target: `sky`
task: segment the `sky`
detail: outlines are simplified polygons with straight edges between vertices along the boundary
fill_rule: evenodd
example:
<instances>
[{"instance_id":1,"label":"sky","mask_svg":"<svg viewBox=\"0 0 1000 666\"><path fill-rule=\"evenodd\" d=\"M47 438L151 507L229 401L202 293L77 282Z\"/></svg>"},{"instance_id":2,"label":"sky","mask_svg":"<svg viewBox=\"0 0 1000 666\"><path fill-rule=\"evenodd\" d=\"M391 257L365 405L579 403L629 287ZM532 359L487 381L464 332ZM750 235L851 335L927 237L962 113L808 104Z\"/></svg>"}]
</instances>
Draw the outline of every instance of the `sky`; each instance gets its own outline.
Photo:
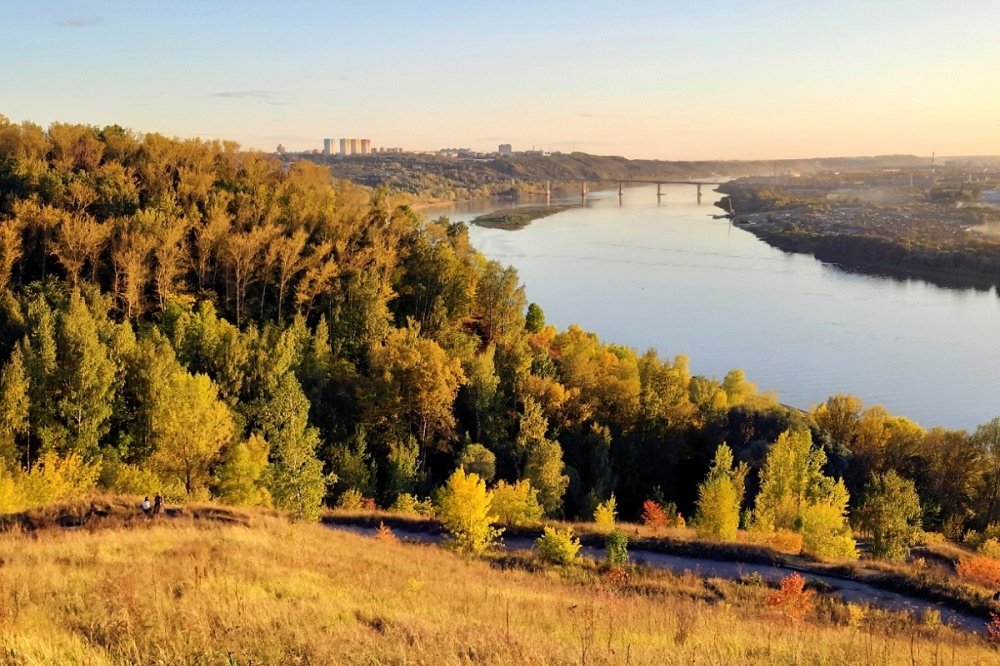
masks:
<instances>
[{"instance_id":1,"label":"sky","mask_svg":"<svg viewBox=\"0 0 1000 666\"><path fill-rule=\"evenodd\" d=\"M373 145L419 150L458 147L488 151L510 142L516 151L534 148L673 160L797 158L891 154L1000 155L1000 37L1000 3L996 0L752 0L481 1L365 0L1 0L0 5L0 112L14 122L112 124L170 136L236 140L245 147L273 151L280 142L290 150L321 148L324 138L370 138Z\"/></svg>"}]
</instances>

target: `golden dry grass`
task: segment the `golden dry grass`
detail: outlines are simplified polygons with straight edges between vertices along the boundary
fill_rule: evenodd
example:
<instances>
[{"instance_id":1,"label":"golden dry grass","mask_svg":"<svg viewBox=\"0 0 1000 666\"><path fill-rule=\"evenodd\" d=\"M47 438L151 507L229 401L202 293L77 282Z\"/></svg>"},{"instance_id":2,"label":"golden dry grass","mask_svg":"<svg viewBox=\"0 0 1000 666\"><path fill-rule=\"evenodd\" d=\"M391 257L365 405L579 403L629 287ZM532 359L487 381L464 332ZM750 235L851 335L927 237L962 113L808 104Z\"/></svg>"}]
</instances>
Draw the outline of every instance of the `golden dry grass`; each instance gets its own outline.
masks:
<instances>
[{"instance_id":1,"label":"golden dry grass","mask_svg":"<svg viewBox=\"0 0 1000 666\"><path fill-rule=\"evenodd\" d=\"M895 617L875 614L853 629L843 607L828 601L804 625L790 625L769 613L764 602L768 588L663 572L639 573L612 586L595 566L526 570L516 557L492 562L465 558L437 547L390 543L314 525L291 525L272 515L248 513L247 525L179 519L130 528L14 530L0 536L0 662L15 664L911 664L993 664L999 655L980 639L944 628L926 627Z\"/></svg>"}]
</instances>

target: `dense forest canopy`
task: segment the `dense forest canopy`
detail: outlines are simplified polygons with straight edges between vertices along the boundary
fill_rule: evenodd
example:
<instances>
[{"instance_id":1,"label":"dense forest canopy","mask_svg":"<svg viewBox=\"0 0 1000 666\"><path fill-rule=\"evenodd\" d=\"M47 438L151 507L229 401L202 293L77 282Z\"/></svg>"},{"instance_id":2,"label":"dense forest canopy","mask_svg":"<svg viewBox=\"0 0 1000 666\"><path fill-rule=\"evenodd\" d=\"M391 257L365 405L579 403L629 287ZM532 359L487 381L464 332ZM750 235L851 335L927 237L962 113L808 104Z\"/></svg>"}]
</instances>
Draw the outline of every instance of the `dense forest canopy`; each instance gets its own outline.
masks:
<instances>
[{"instance_id":1,"label":"dense forest canopy","mask_svg":"<svg viewBox=\"0 0 1000 666\"><path fill-rule=\"evenodd\" d=\"M837 511L861 496L872 475L894 472L916 484L926 525L961 532L963 524L983 528L1000 517L1000 420L973 433L921 427L849 396L835 396L808 415L782 406L734 369L721 380L690 375L684 355L668 359L606 343L575 326L561 332L545 325L542 307L527 304L516 271L487 260L470 245L465 225L422 218L391 192L333 179L327 168L304 160L288 164L227 142L171 139L110 126L12 124L0 115L0 508L6 511L94 484L116 491L278 506L309 517L348 492L373 499L381 506L416 506L460 466L504 488L532 488L547 515L587 518L614 493L621 516L636 519L650 498L690 513L710 465L721 480L717 451L726 442L726 466L738 463L741 508L752 508L761 486L773 501L768 524L802 523L775 492L777 462L764 463L779 440L812 468L803 501L815 502L811 487L835 493Z\"/></svg>"}]
</instances>

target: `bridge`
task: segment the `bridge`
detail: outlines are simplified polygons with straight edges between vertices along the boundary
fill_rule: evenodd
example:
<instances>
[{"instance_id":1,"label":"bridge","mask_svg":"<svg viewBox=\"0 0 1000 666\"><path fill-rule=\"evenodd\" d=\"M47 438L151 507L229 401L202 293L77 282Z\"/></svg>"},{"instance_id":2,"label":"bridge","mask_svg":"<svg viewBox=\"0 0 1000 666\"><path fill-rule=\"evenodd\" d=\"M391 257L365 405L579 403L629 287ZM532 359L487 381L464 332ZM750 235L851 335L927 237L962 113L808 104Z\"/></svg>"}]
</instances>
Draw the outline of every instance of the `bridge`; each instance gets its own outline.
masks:
<instances>
[{"instance_id":1,"label":"bridge","mask_svg":"<svg viewBox=\"0 0 1000 666\"><path fill-rule=\"evenodd\" d=\"M657 184L657 200L662 199L662 185L687 185L696 186L697 200L701 202L703 185L718 186L728 181L669 180L648 179L610 179L610 182L619 182L618 193L620 200L624 197L624 186L636 184ZM563 182L576 182L581 184L581 198L586 201L588 191L588 182L595 182L595 180L575 179L559 179ZM551 199L551 180L546 180L546 198ZM596 182L609 182L608 180L601 180Z\"/></svg>"}]
</instances>

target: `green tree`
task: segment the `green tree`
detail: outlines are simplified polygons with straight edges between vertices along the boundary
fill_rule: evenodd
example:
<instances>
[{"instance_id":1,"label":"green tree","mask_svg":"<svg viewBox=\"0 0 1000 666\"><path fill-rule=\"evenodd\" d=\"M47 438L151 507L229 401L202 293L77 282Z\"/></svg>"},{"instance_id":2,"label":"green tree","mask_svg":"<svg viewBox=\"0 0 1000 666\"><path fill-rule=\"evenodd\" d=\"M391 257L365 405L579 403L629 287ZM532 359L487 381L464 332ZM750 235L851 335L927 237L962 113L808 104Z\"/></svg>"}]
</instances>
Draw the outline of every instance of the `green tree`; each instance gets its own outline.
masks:
<instances>
[{"instance_id":1,"label":"green tree","mask_svg":"<svg viewBox=\"0 0 1000 666\"><path fill-rule=\"evenodd\" d=\"M733 454L731 450L725 443L718 447L706 479L700 486L695 523L700 538L713 540L732 541L736 539L740 515L739 494L734 484Z\"/></svg>"},{"instance_id":2,"label":"green tree","mask_svg":"<svg viewBox=\"0 0 1000 666\"><path fill-rule=\"evenodd\" d=\"M542 308L535 303L529 303L525 319L525 328L530 333L536 334L541 332L545 326L545 317Z\"/></svg>"},{"instance_id":3,"label":"green tree","mask_svg":"<svg viewBox=\"0 0 1000 666\"><path fill-rule=\"evenodd\" d=\"M9 469L15 469L20 463L20 455L18 445L18 439L28 434L29 424L30 387L23 361L23 353L17 346L0 373L0 456Z\"/></svg>"},{"instance_id":4,"label":"green tree","mask_svg":"<svg viewBox=\"0 0 1000 666\"><path fill-rule=\"evenodd\" d=\"M874 556L896 562L904 561L921 532L922 508L913 482L900 476L891 469L888 473L874 475L865 489L865 500L860 512L862 530L871 535L871 549Z\"/></svg>"},{"instance_id":5,"label":"green tree","mask_svg":"<svg viewBox=\"0 0 1000 666\"><path fill-rule=\"evenodd\" d=\"M115 367L109 358L107 348L98 335L97 323L79 291L74 291L70 297L67 310L60 315L56 331L57 369L52 387L54 393L46 398L55 404L56 426L49 431L50 439L45 443L64 453L75 452L86 459L96 457L100 438L107 430L108 420L112 413Z\"/></svg>"},{"instance_id":6,"label":"green tree","mask_svg":"<svg viewBox=\"0 0 1000 666\"><path fill-rule=\"evenodd\" d=\"M526 461L524 467L524 478L530 480L532 487L538 489L539 499L547 515L552 516L557 514L562 508L563 497L569 484L569 478L564 472L563 452L558 442L547 438L546 433L548 426L547 421L542 413L540 405L531 398L527 398L520 422L520 430L517 441L518 449L526 453Z\"/></svg>"},{"instance_id":7,"label":"green tree","mask_svg":"<svg viewBox=\"0 0 1000 666\"><path fill-rule=\"evenodd\" d=\"M503 531L492 526L496 519L491 510L492 493L487 490L484 482L475 474L467 474L459 467L439 491L436 500L436 508L437 514L446 530L450 533L459 548L472 552L480 552L489 547Z\"/></svg>"},{"instance_id":8,"label":"green tree","mask_svg":"<svg viewBox=\"0 0 1000 666\"><path fill-rule=\"evenodd\" d=\"M492 481L495 475L496 457L491 451L482 445L477 443L469 443L462 452L459 458L459 466L463 468L466 473L475 473L488 484Z\"/></svg>"},{"instance_id":9,"label":"green tree","mask_svg":"<svg viewBox=\"0 0 1000 666\"><path fill-rule=\"evenodd\" d=\"M410 436L403 440L390 443L387 459L387 491L386 495L389 500L386 504L390 504L401 495L413 493L418 484L422 481L423 475L419 470L420 447L415 438Z\"/></svg>"},{"instance_id":10,"label":"green tree","mask_svg":"<svg viewBox=\"0 0 1000 666\"><path fill-rule=\"evenodd\" d=\"M291 512L296 519L317 521L328 484L336 482L336 477L324 475L323 464L315 454L320 444L319 431L308 424L309 404L293 374L287 371L278 381L274 394L269 400L266 408L263 432L271 447L271 461L265 476L265 482L276 507Z\"/></svg>"}]
</instances>

